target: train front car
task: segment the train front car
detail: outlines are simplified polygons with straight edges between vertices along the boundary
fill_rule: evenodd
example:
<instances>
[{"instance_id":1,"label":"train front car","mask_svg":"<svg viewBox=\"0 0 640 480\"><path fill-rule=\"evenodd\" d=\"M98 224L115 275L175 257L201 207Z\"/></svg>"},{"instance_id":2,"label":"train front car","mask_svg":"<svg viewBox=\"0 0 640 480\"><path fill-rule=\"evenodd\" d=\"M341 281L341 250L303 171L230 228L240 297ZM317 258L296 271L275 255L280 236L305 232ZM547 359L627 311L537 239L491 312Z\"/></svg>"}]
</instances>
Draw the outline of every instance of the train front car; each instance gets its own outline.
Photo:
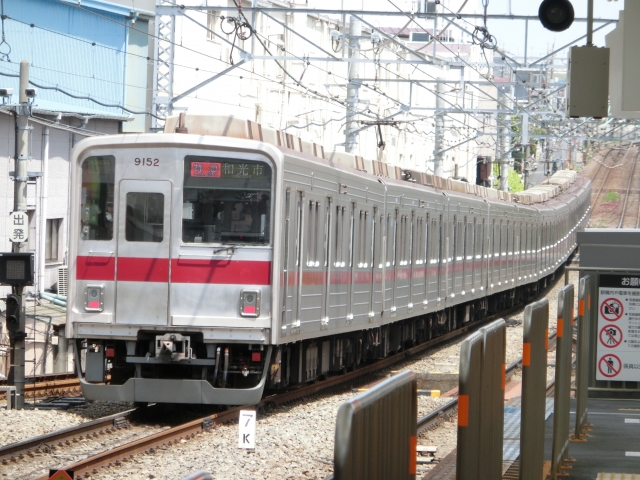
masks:
<instances>
[{"instance_id":1,"label":"train front car","mask_svg":"<svg viewBox=\"0 0 640 480\"><path fill-rule=\"evenodd\" d=\"M274 190L281 154L268 145L229 138L179 134L144 134L86 139L75 148L73 158L67 337L74 342L76 367L86 399L173 403L234 404L256 403L262 395L271 353L270 345L274 233Z\"/></svg>"}]
</instances>

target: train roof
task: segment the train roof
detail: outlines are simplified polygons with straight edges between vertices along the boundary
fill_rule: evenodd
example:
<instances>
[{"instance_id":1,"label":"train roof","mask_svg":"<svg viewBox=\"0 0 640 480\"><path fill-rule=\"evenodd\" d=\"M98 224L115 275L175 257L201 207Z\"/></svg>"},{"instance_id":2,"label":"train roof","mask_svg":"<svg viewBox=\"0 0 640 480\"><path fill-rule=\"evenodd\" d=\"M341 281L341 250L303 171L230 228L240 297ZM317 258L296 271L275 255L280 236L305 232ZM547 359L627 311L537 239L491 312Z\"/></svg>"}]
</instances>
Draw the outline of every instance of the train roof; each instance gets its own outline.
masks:
<instances>
[{"instance_id":1,"label":"train roof","mask_svg":"<svg viewBox=\"0 0 640 480\"><path fill-rule=\"evenodd\" d=\"M381 177L407 181L434 188L473 195L491 200L500 200L528 205L544 203L568 190L578 177L577 172L570 170L560 170L543 183L518 193L509 193L449 178L445 178L419 171L389 165L381 161L366 159L360 156L338 151L326 152L322 146L285 132L264 126L252 121L232 116L214 115L200 115L181 113L179 115L168 117L165 124L164 133L183 133L231 137L258 141L270 144L284 150L291 150L349 167L355 170L375 175Z\"/></svg>"}]
</instances>

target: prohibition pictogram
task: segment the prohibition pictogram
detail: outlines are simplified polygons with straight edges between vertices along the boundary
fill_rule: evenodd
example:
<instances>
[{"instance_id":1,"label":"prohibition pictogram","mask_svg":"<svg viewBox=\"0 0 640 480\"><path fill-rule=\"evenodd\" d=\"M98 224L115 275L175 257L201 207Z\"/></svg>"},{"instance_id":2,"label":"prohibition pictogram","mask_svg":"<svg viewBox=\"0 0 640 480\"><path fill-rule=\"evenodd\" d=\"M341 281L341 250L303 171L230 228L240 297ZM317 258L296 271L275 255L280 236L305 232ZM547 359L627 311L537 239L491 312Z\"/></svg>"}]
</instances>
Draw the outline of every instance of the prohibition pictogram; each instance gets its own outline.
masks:
<instances>
[{"instance_id":1,"label":"prohibition pictogram","mask_svg":"<svg viewBox=\"0 0 640 480\"><path fill-rule=\"evenodd\" d=\"M618 326L614 325L605 325L601 330L599 335L600 341L602 345L608 348L614 348L622 344L623 336L622 330Z\"/></svg>"},{"instance_id":2,"label":"prohibition pictogram","mask_svg":"<svg viewBox=\"0 0 640 480\"><path fill-rule=\"evenodd\" d=\"M617 376L621 372L622 368L622 364L620 358L615 355L611 354L607 354L600 358L598 364L598 368L601 374L606 377L611 378Z\"/></svg>"},{"instance_id":3,"label":"prohibition pictogram","mask_svg":"<svg viewBox=\"0 0 640 480\"><path fill-rule=\"evenodd\" d=\"M615 298L608 298L601 304L600 311L602 317L606 320L611 322L619 320L623 316L624 309L621 301Z\"/></svg>"}]
</instances>

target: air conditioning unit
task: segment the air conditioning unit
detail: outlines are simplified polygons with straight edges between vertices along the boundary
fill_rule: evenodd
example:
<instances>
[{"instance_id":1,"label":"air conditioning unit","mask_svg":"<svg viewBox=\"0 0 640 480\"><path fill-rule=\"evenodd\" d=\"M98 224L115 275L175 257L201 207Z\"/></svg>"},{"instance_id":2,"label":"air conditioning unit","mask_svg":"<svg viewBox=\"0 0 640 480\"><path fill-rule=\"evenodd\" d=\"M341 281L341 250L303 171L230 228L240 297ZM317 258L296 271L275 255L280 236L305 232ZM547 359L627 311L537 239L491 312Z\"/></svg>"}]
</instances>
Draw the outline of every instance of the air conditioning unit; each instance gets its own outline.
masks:
<instances>
[{"instance_id":1,"label":"air conditioning unit","mask_svg":"<svg viewBox=\"0 0 640 480\"><path fill-rule=\"evenodd\" d=\"M58 295L67 296L68 288L68 265L58 267Z\"/></svg>"},{"instance_id":2,"label":"air conditioning unit","mask_svg":"<svg viewBox=\"0 0 640 480\"><path fill-rule=\"evenodd\" d=\"M423 42L425 43L430 41L432 37L430 33L424 32L411 32L410 37L410 42Z\"/></svg>"}]
</instances>

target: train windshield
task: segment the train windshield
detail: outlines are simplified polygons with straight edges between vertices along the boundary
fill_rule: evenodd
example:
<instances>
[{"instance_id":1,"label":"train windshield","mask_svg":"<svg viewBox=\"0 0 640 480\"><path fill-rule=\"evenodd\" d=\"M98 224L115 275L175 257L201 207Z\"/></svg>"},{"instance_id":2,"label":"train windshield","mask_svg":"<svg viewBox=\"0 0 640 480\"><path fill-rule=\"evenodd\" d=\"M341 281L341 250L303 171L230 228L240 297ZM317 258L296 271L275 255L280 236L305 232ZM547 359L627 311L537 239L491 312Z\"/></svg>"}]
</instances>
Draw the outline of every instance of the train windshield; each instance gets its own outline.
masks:
<instances>
[{"instance_id":1,"label":"train windshield","mask_svg":"<svg viewBox=\"0 0 640 480\"><path fill-rule=\"evenodd\" d=\"M268 244L270 232L272 168L264 162L233 159L225 159L218 157L186 156L184 163L184 168L182 241L189 244L210 243Z\"/></svg>"},{"instance_id":2,"label":"train windshield","mask_svg":"<svg viewBox=\"0 0 640 480\"><path fill-rule=\"evenodd\" d=\"M111 156L93 156L86 159L82 164L81 216L81 240L111 240L113 236L113 214L115 158Z\"/></svg>"}]
</instances>

